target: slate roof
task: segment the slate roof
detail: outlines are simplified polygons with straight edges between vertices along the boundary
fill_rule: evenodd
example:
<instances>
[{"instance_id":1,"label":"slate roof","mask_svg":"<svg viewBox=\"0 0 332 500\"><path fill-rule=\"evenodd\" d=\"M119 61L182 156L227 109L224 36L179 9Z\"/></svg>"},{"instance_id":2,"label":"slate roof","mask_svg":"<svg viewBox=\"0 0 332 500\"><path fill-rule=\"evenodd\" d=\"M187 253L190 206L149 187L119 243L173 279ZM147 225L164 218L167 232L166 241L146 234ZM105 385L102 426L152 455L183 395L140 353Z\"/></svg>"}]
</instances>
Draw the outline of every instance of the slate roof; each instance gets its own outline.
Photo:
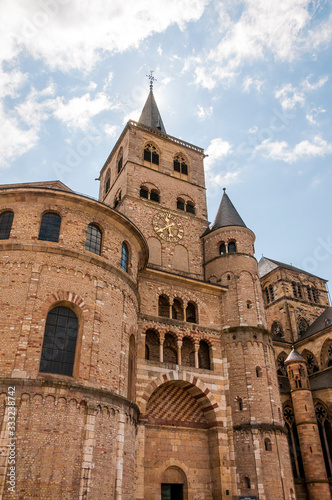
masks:
<instances>
[{"instance_id":1,"label":"slate roof","mask_svg":"<svg viewBox=\"0 0 332 500\"><path fill-rule=\"evenodd\" d=\"M259 274L260 278L261 278L268 274L275 269L279 267L289 270L297 272L321 279L325 282L327 282L327 280L326 280L308 272L296 267L265 257L262 257L259 262L258 265Z\"/></svg>"},{"instance_id":2,"label":"slate roof","mask_svg":"<svg viewBox=\"0 0 332 500\"><path fill-rule=\"evenodd\" d=\"M285 365L287 362L299 360L304 361L306 360L293 348L291 352L285 361Z\"/></svg>"},{"instance_id":3,"label":"slate roof","mask_svg":"<svg viewBox=\"0 0 332 500\"><path fill-rule=\"evenodd\" d=\"M246 227L245 223L240 216L226 193L224 191L217 214L213 223L208 232L211 232L220 228L230 226L237 226Z\"/></svg>"},{"instance_id":4,"label":"slate roof","mask_svg":"<svg viewBox=\"0 0 332 500\"><path fill-rule=\"evenodd\" d=\"M301 336L299 339L300 340L307 338L314 334L332 326L332 307L328 307L307 329Z\"/></svg>"},{"instance_id":5,"label":"slate roof","mask_svg":"<svg viewBox=\"0 0 332 500\"><path fill-rule=\"evenodd\" d=\"M154 129L159 130L164 133L166 132L162 119L157 106L152 90L150 90L148 97L144 106L140 117L138 123L149 126Z\"/></svg>"}]
</instances>

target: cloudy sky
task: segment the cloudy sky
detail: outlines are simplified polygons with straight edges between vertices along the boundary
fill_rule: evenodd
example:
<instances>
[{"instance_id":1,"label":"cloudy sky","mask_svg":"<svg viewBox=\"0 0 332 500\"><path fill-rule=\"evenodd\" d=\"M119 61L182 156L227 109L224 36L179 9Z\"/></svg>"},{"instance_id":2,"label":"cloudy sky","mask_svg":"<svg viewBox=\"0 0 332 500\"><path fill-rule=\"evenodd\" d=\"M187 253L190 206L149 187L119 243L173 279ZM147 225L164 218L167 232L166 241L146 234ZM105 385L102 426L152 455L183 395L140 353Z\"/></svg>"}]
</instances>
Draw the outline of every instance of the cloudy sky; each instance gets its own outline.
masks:
<instances>
[{"instance_id":1,"label":"cloudy sky","mask_svg":"<svg viewBox=\"0 0 332 500\"><path fill-rule=\"evenodd\" d=\"M209 217L213 222L224 186L247 226L256 232L256 257L266 256L302 268L327 279L332 279L331 189L332 185L331 71L332 11L331 0L281 0L129 0L2 0L0 16L0 125L2 140L0 144L0 184L7 183L59 179L76 191L97 197L99 171L128 119L138 119L148 93L148 72L153 69L156 80L154 91L167 133L204 148L208 156L205 161Z\"/></svg>"}]
</instances>

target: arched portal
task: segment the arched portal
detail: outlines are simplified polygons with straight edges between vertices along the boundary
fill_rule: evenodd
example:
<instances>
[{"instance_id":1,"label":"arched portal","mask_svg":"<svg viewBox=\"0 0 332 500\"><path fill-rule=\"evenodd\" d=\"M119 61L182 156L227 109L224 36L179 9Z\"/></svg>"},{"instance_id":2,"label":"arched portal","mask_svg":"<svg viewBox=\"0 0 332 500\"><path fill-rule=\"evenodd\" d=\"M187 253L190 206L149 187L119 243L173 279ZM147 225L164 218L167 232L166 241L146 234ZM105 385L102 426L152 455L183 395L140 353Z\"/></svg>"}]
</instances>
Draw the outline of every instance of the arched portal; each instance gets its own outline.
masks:
<instances>
[{"instance_id":1,"label":"arched portal","mask_svg":"<svg viewBox=\"0 0 332 500\"><path fill-rule=\"evenodd\" d=\"M188 500L193 494L200 495L206 500L211 500L221 496L221 484L217 485L217 476L221 475L216 464L221 464L217 442L217 428L223 426L219 416L218 405L209 399L209 391L204 386L202 391L197 385L185 380L169 380L156 386L150 395L141 415L145 423L144 456L144 500L155 500L155 492L159 490L162 500Z\"/></svg>"}]
</instances>

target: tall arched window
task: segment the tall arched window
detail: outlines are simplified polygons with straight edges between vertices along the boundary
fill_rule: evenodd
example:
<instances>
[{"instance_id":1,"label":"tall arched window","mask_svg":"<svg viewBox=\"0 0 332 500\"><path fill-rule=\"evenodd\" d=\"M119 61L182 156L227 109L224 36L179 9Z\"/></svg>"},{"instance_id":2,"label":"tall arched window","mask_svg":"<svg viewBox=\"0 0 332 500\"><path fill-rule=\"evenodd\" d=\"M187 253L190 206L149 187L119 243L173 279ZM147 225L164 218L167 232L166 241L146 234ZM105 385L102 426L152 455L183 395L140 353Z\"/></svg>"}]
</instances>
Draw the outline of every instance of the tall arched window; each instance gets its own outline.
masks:
<instances>
[{"instance_id":1,"label":"tall arched window","mask_svg":"<svg viewBox=\"0 0 332 500\"><path fill-rule=\"evenodd\" d=\"M309 326L307 322L304 318L300 317L298 320L298 327L299 335L301 335L307 330L308 326Z\"/></svg>"},{"instance_id":2,"label":"tall arched window","mask_svg":"<svg viewBox=\"0 0 332 500\"><path fill-rule=\"evenodd\" d=\"M150 329L146 331L145 342L145 359L153 361L159 361L160 359L160 343L159 334L156 330Z\"/></svg>"},{"instance_id":3,"label":"tall arched window","mask_svg":"<svg viewBox=\"0 0 332 500\"><path fill-rule=\"evenodd\" d=\"M188 163L187 161L182 154L178 154L174 157L173 164L174 171L185 175L188 175Z\"/></svg>"},{"instance_id":4,"label":"tall arched window","mask_svg":"<svg viewBox=\"0 0 332 500\"><path fill-rule=\"evenodd\" d=\"M293 408L288 404L284 408L284 419L286 423L287 432L289 449L290 453L291 462L294 478L304 478L304 472L302 459L299 440L297 431L297 427L295 423Z\"/></svg>"},{"instance_id":5,"label":"tall arched window","mask_svg":"<svg viewBox=\"0 0 332 500\"><path fill-rule=\"evenodd\" d=\"M183 305L181 300L179 299L175 299L173 300L172 309L172 318L178 320L183 321L184 317L183 310Z\"/></svg>"},{"instance_id":6,"label":"tall arched window","mask_svg":"<svg viewBox=\"0 0 332 500\"><path fill-rule=\"evenodd\" d=\"M42 216L39 233L38 240L56 242L58 242L60 230L61 222L61 216L56 213L51 212L47 212Z\"/></svg>"},{"instance_id":7,"label":"tall arched window","mask_svg":"<svg viewBox=\"0 0 332 500\"><path fill-rule=\"evenodd\" d=\"M194 340L189 337L184 337L182 341L181 354L181 364L185 366L195 367L195 353Z\"/></svg>"},{"instance_id":8,"label":"tall arched window","mask_svg":"<svg viewBox=\"0 0 332 500\"><path fill-rule=\"evenodd\" d=\"M39 372L59 374L72 376L75 357L76 346L78 331L78 319L74 311L67 307L60 306L52 309L47 316Z\"/></svg>"},{"instance_id":9,"label":"tall arched window","mask_svg":"<svg viewBox=\"0 0 332 500\"><path fill-rule=\"evenodd\" d=\"M14 214L12 211L5 211L0 214L0 238L1 240L5 239L9 239L13 220Z\"/></svg>"},{"instance_id":10,"label":"tall arched window","mask_svg":"<svg viewBox=\"0 0 332 500\"><path fill-rule=\"evenodd\" d=\"M164 295L160 295L158 301L158 315L160 316L169 318L170 316L170 306L168 297Z\"/></svg>"},{"instance_id":11,"label":"tall arched window","mask_svg":"<svg viewBox=\"0 0 332 500\"><path fill-rule=\"evenodd\" d=\"M102 233L98 226L92 223L88 225L85 249L96 254L100 255L101 253Z\"/></svg>"},{"instance_id":12,"label":"tall arched window","mask_svg":"<svg viewBox=\"0 0 332 500\"><path fill-rule=\"evenodd\" d=\"M287 376L287 372L285 364L285 361L287 357L286 353L283 352L279 354L279 355L276 362L277 368L277 374L281 376Z\"/></svg>"},{"instance_id":13,"label":"tall arched window","mask_svg":"<svg viewBox=\"0 0 332 500\"><path fill-rule=\"evenodd\" d=\"M264 443L265 451L272 451L272 444L270 439L269 438L265 438Z\"/></svg>"},{"instance_id":14,"label":"tall arched window","mask_svg":"<svg viewBox=\"0 0 332 500\"><path fill-rule=\"evenodd\" d=\"M234 241L232 241L228 243L228 253L235 253L237 251L236 246L236 242Z\"/></svg>"},{"instance_id":15,"label":"tall arched window","mask_svg":"<svg viewBox=\"0 0 332 500\"><path fill-rule=\"evenodd\" d=\"M123 150L121 146L119 153L118 152L117 163L117 172L120 173L121 169L122 171L123 163Z\"/></svg>"},{"instance_id":16,"label":"tall arched window","mask_svg":"<svg viewBox=\"0 0 332 500\"><path fill-rule=\"evenodd\" d=\"M219 247L219 253L222 254L226 254L226 246L224 242L222 242Z\"/></svg>"},{"instance_id":17,"label":"tall arched window","mask_svg":"<svg viewBox=\"0 0 332 500\"><path fill-rule=\"evenodd\" d=\"M164 362L177 363L177 350L176 341L175 337L171 334L170 333L166 333L164 342L163 347L163 360Z\"/></svg>"},{"instance_id":18,"label":"tall arched window","mask_svg":"<svg viewBox=\"0 0 332 500\"><path fill-rule=\"evenodd\" d=\"M302 298L302 292L301 285L299 283L293 282L292 283L293 296L296 298Z\"/></svg>"},{"instance_id":19,"label":"tall arched window","mask_svg":"<svg viewBox=\"0 0 332 500\"><path fill-rule=\"evenodd\" d=\"M201 340L199 344L198 358L199 360L199 368L210 370L211 366L210 365L210 350L209 346L206 341Z\"/></svg>"},{"instance_id":20,"label":"tall arched window","mask_svg":"<svg viewBox=\"0 0 332 500\"><path fill-rule=\"evenodd\" d=\"M124 241L122 244L121 256L121 260L120 265L121 263L121 267L124 271L128 272L129 264L129 251L128 246Z\"/></svg>"},{"instance_id":21,"label":"tall arched window","mask_svg":"<svg viewBox=\"0 0 332 500\"><path fill-rule=\"evenodd\" d=\"M129 344L129 348L128 369L128 386L127 391L128 399L132 400L133 402L135 399L135 339L134 334L130 336Z\"/></svg>"},{"instance_id":22,"label":"tall arched window","mask_svg":"<svg viewBox=\"0 0 332 500\"><path fill-rule=\"evenodd\" d=\"M188 302L186 309L186 321L189 322L193 323L197 323L197 312L195 304L192 302Z\"/></svg>"},{"instance_id":23,"label":"tall arched window","mask_svg":"<svg viewBox=\"0 0 332 500\"><path fill-rule=\"evenodd\" d=\"M150 143L146 145L144 149L144 161L157 165L159 165L159 156L158 152L156 148L153 144Z\"/></svg>"},{"instance_id":24,"label":"tall arched window","mask_svg":"<svg viewBox=\"0 0 332 500\"><path fill-rule=\"evenodd\" d=\"M317 403L315 406L315 410L321 442L324 458L327 474L330 479L332 476L332 429L331 424L328 419L327 409L325 407L322 403Z\"/></svg>"}]
</instances>

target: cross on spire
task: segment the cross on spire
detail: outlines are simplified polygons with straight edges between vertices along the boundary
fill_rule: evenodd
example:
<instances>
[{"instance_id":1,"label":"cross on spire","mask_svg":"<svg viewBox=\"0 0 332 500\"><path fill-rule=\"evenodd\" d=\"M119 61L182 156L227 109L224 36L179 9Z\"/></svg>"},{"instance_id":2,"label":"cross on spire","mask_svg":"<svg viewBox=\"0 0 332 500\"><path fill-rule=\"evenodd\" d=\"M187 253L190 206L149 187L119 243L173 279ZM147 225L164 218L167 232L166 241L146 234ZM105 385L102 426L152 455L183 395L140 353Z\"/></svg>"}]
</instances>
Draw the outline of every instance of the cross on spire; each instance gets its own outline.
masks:
<instances>
[{"instance_id":1,"label":"cross on spire","mask_svg":"<svg viewBox=\"0 0 332 500\"><path fill-rule=\"evenodd\" d=\"M145 75L149 78L150 84L150 91L154 90L153 89L153 85L154 81L157 81L153 75L154 70L150 70L150 74L149 75Z\"/></svg>"}]
</instances>

